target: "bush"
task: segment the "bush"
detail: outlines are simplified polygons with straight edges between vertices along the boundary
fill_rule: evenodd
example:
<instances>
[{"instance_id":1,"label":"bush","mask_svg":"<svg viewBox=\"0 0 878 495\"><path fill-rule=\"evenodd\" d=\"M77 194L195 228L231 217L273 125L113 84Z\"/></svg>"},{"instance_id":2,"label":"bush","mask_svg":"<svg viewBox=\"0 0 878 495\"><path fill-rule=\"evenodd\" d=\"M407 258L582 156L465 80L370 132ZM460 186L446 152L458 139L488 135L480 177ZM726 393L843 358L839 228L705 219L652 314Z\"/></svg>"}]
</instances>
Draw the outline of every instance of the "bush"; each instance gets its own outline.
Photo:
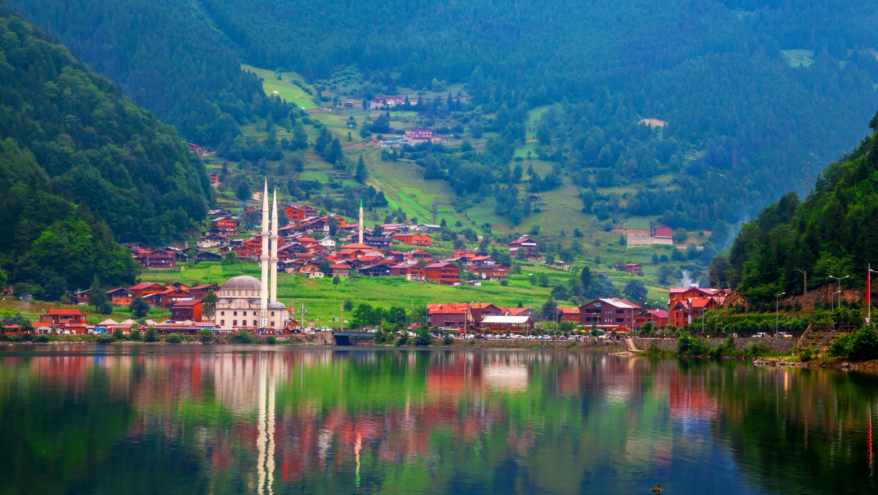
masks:
<instances>
[{"instance_id":1,"label":"bush","mask_svg":"<svg viewBox=\"0 0 878 495\"><path fill-rule=\"evenodd\" d=\"M770 350L769 346L764 342L754 342L747 346L744 350L744 356L751 357L755 358L768 354Z\"/></svg>"},{"instance_id":2,"label":"bush","mask_svg":"<svg viewBox=\"0 0 878 495\"><path fill-rule=\"evenodd\" d=\"M165 337L165 343L172 344L179 344L183 342L182 336L176 333L171 333Z\"/></svg>"},{"instance_id":3,"label":"bush","mask_svg":"<svg viewBox=\"0 0 878 495\"><path fill-rule=\"evenodd\" d=\"M145 335L144 336L144 341L147 342L157 342L158 338L156 330L154 327L149 327L146 331Z\"/></svg>"},{"instance_id":4,"label":"bush","mask_svg":"<svg viewBox=\"0 0 878 495\"><path fill-rule=\"evenodd\" d=\"M417 335L415 338L415 346L430 346L432 342L432 337L428 328L422 327L417 331Z\"/></svg>"},{"instance_id":5,"label":"bush","mask_svg":"<svg viewBox=\"0 0 878 495\"><path fill-rule=\"evenodd\" d=\"M22 340L21 336L15 335L0 335L0 342L20 343Z\"/></svg>"},{"instance_id":6,"label":"bush","mask_svg":"<svg viewBox=\"0 0 878 495\"><path fill-rule=\"evenodd\" d=\"M865 326L852 335L842 335L834 339L829 349L830 356L835 357L847 357L855 361L865 361L878 359L878 330L875 326L870 324Z\"/></svg>"},{"instance_id":7,"label":"bush","mask_svg":"<svg viewBox=\"0 0 878 495\"><path fill-rule=\"evenodd\" d=\"M862 328L852 336L849 356L852 360L859 361L865 361L878 359L878 331L874 325L867 325Z\"/></svg>"},{"instance_id":8,"label":"bush","mask_svg":"<svg viewBox=\"0 0 878 495\"><path fill-rule=\"evenodd\" d=\"M244 331L239 331L232 336L229 340L235 344L251 344L253 340L251 336L248 332Z\"/></svg>"},{"instance_id":9,"label":"bush","mask_svg":"<svg viewBox=\"0 0 878 495\"><path fill-rule=\"evenodd\" d=\"M39 343L47 343L51 340L49 336L44 334L39 334L41 335L36 336L34 340L34 342Z\"/></svg>"},{"instance_id":10,"label":"bush","mask_svg":"<svg viewBox=\"0 0 878 495\"><path fill-rule=\"evenodd\" d=\"M266 343L270 345L274 345L277 343L277 339L276 336L272 335L271 335L266 338Z\"/></svg>"},{"instance_id":11,"label":"bush","mask_svg":"<svg viewBox=\"0 0 878 495\"><path fill-rule=\"evenodd\" d=\"M116 328L113 332L113 338L117 341L121 341L125 340L125 336L124 331L120 328Z\"/></svg>"},{"instance_id":12,"label":"bush","mask_svg":"<svg viewBox=\"0 0 878 495\"><path fill-rule=\"evenodd\" d=\"M835 338L829 346L829 355L832 357L848 357L851 353L852 335L842 335Z\"/></svg>"},{"instance_id":13,"label":"bush","mask_svg":"<svg viewBox=\"0 0 878 495\"><path fill-rule=\"evenodd\" d=\"M700 356L707 355L711 349L703 342L702 337L697 337L693 338L686 333L682 333L678 339L677 344L678 354L685 356Z\"/></svg>"},{"instance_id":14,"label":"bush","mask_svg":"<svg viewBox=\"0 0 878 495\"><path fill-rule=\"evenodd\" d=\"M400 346L404 345L408 343L408 335L409 334L405 333L396 341L395 346Z\"/></svg>"},{"instance_id":15,"label":"bush","mask_svg":"<svg viewBox=\"0 0 878 495\"><path fill-rule=\"evenodd\" d=\"M813 359L814 357L814 353L812 349L810 348L806 348L801 351L800 356L800 360L803 362L807 362Z\"/></svg>"},{"instance_id":16,"label":"bush","mask_svg":"<svg viewBox=\"0 0 878 495\"><path fill-rule=\"evenodd\" d=\"M137 342L142 340L143 338L143 333L139 330L132 330L129 334L128 339L129 337L129 340Z\"/></svg>"},{"instance_id":17,"label":"bush","mask_svg":"<svg viewBox=\"0 0 878 495\"><path fill-rule=\"evenodd\" d=\"M443 339L443 344L447 346L449 346L453 344L454 342L454 338L450 335L446 335Z\"/></svg>"},{"instance_id":18,"label":"bush","mask_svg":"<svg viewBox=\"0 0 878 495\"><path fill-rule=\"evenodd\" d=\"M114 338L110 335L106 334L100 334L96 339L96 343L103 345L110 344L114 342Z\"/></svg>"},{"instance_id":19,"label":"bush","mask_svg":"<svg viewBox=\"0 0 878 495\"><path fill-rule=\"evenodd\" d=\"M214 339L215 335L213 331L214 330L207 329L203 329L199 331L199 336L200 340L204 343L208 342Z\"/></svg>"}]
</instances>

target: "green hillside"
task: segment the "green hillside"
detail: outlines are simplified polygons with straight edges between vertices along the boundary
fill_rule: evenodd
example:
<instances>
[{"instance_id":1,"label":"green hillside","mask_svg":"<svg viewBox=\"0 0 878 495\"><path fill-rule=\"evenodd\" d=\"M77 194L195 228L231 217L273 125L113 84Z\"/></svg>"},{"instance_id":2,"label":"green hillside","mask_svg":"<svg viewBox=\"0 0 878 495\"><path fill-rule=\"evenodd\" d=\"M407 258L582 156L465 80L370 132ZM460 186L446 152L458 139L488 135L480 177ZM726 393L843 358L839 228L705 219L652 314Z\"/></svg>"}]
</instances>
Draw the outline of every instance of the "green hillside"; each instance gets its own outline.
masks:
<instances>
[{"instance_id":1,"label":"green hillside","mask_svg":"<svg viewBox=\"0 0 878 495\"><path fill-rule=\"evenodd\" d=\"M12 283L26 282L38 285L56 300L66 290L89 287L95 277L105 284L129 283L139 270L129 254L115 241L156 240L184 237L204 220L212 194L201 161L191 153L173 129L134 105L111 81L94 73L49 37L0 5L0 136L2 140L0 184L0 222L6 230L0 240L0 265Z\"/></svg>"},{"instance_id":2,"label":"green hillside","mask_svg":"<svg viewBox=\"0 0 878 495\"><path fill-rule=\"evenodd\" d=\"M850 276L844 287L864 287L869 263L878 267L878 170L878 114L869 125L875 131L851 153L826 168L812 193L802 203L794 193L787 194L778 202L769 206L753 220L745 224L732 246L724 273L732 287L736 286L742 295L756 302L773 301L777 293L799 294L803 292L804 276L799 270L807 271L809 290L837 281L828 278ZM721 267L725 265L725 260L717 260Z\"/></svg>"}]
</instances>

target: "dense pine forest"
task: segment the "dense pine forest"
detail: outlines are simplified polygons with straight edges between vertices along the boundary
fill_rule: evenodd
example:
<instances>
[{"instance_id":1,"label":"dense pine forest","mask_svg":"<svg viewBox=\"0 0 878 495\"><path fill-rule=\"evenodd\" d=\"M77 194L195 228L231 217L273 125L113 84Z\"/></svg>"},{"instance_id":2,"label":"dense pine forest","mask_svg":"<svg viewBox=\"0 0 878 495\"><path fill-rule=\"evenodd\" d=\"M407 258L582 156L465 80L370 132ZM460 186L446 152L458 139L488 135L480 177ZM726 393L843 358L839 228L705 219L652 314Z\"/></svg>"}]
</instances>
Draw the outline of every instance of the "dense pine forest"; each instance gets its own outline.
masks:
<instances>
[{"instance_id":1,"label":"dense pine forest","mask_svg":"<svg viewBox=\"0 0 878 495\"><path fill-rule=\"evenodd\" d=\"M190 152L175 130L134 105L114 83L90 70L64 47L55 43L49 36L0 6L0 140L0 223L6 229L0 239L0 266L12 282L31 282L47 288L55 299L67 289L86 288L97 278L102 284L131 283L139 267L117 241L153 241L183 237L204 219L213 194L200 159Z\"/></svg>"},{"instance_id":2,"label":"dense pine forest","mask_svg":"<svg viewBox=\"0 0 878 495\"><path fill-rule=\"evenodd\" d=\"M808 273L808 287L815 288L831 281L829 275L837 277L851 276L846 286L864 286L868 264L878 259L878 155L878 114L869 125L875 131L851 153L826 168L817 182L814 192L801 203L795 192L785 195L776 203L769 206L753 220L745 224L733 244L728 259L720 258L714 261L714 271L719 276L725 276L732 287L737 287L742 295L754 301L774 301L776 293L801 294L804 288L803 270Z\"/></svg>"},{"instance_id":3,"label":"dense pine forest","mask_svg":"<svg viewBox=\"0 0 878 495\"><path fill-rule=\"evenodd\" d=\"M110 2L39 0L5 0L8 5L18 8L27 18L59 38L74 54L122 87L135 102L176 127L187 140L212 147L231 146L232 140L241 134L240 125L265 118L271 113L279 123L290 111L289 106L266 96L256 75L241 70L236 47L222 34L205 21L205 14L193 8L198 3L181 0L115 0Z\"/></svg>"}]
</instances>

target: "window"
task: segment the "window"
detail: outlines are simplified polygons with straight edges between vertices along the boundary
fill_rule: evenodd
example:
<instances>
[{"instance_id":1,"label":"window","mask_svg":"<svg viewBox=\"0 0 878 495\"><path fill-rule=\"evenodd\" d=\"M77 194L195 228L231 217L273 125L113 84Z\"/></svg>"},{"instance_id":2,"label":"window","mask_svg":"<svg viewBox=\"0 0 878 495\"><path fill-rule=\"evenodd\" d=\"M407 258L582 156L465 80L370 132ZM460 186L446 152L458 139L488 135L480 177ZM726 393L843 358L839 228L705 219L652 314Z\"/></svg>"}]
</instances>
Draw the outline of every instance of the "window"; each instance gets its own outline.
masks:
<instances>
[{"instance_id":1,"label":"window","mask_svg":"<svg viewBox=\"0 0 878 495\"><path fill-rule=\"evenodd\" d=\"M221 316L224 316L225 315L224 311L221 311Z\"/></svg>"},{"instance_id":2,"label":"window","mask_svg":"<svg viewBox=\"0 0 878 495\"><path fill-rule=\"evenodd\" d=\"M271 321L270 325L271 327L275 327L275 322L273 321Z\"/></svg>"},{"instance_id":3,"label":"window","mask_svg":"<svg viewBox=\"0 0 878 495\"><path fill-rule=\"evenodd\" d=\"M275 317L275 313L273 310L271 313L272 318L274 315Z\"/></svg>"},{"instance_id":4,"label":"window","mask_svg":"<svg viewBox=\"0 0 878 495\"><path fill-rule=\"evenodd\" d=\"M233 315L236 316L238 315L238 312L236 311L234 311Z\"/></svg>"},{"instance_id":5,"label":"window","mask_svg":"<svg viewBox=\"0 0 878 495\"><path fill-rule=\"evenodd\" d=\"M243 311L242 314L243 316L247 316L247 312L245 311Z\"/></svg>"},{"instance_id":6,"label":"window","mask_svg":"<svg viewBox=\"0 0 878 495\"><path fill-rule=\"evenodd\" d=\"M247 320L243 320L242 322L242 326L247 326Z\"/></svg>"},{"instance_id":7,"label":"window","mask_svg":"<svg viewBox=\"0 0 878 495\"><path fill-rule=\"evenodd\" d=\"M236 326L234 327L238 326L238 322L237 320L233 320L233 326Z\"/></svg>"},{"instance_id":8,"label":"window","mask_svg":"<svg viewBox=\"0 0 878 495\"><path fill-rule=\"evenodd\" d=\"M221 326L225 326L225 320L221 320L220 325Z\"/></svg>"}]
</instances>

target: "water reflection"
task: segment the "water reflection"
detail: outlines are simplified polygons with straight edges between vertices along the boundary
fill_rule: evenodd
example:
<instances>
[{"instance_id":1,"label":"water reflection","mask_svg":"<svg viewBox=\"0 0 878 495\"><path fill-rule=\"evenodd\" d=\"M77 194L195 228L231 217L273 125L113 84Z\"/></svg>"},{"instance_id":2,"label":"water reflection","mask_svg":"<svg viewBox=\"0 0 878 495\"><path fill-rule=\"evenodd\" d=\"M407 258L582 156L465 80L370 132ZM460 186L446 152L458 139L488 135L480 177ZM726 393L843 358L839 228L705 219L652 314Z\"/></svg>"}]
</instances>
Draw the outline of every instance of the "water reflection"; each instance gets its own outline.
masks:
<instances>
[{"instance_id":1,"label":"water reflection","mask_svg":"<svg viewBox=\"0 0 878 495\"><path fill-rule=\"evenodd\" d=\"M645 493L659 481L666 493L859 493L875 489L873 426L878 402L878 381L874 376L784 369L762 369L740 364L627 359L591 353L554 352L329 350L167 351L137 348L96 353L6 352L0 355L0 444L7 462L0 464L0 493L116 492L209 493L409 493L584 492Z\"/></svg>"}]
</instances>

